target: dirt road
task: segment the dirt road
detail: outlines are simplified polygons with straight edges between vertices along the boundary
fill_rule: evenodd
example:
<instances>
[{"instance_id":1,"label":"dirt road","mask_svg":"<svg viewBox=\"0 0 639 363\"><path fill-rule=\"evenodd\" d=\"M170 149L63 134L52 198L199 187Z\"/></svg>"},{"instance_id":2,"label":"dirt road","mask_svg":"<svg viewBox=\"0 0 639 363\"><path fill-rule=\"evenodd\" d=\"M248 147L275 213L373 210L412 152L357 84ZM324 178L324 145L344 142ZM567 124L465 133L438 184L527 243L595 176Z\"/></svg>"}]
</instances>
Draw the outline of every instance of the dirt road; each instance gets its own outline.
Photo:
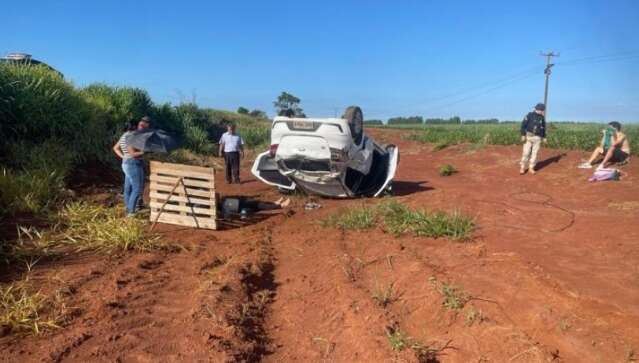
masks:
<instances>
[{"instance_id":1,"label":"dirt road","mask_svg":"<svg viewBox=\"0 0 639 363\"><path fill-rule=\"evenodd\" d=\"M542 170L536 175L518 176L518 147L459 145L435 152L428 146L403 140L399 131L375 131L376 138L399 143L402 157L393 197L414 208L461 210L476 217L478 227L473 241L465 243L386 234L379 228L361 233L322 228L317 221L343 207L375 203L379 200L322 200L323 208L306 212L301 206L305 199L295 198L292 213L273 213L251 224L219 231L204 231L164 225L160 228L163 238L186 247L183 252L134 254L109 259L99 256L72 258L53 265L37 267L32 278L65 288L68 305L74 312L64 328L33 337L0 337L0 360L15 362L110 362L241 361L292 362L549 362L625 362L639 357L639 164L633 161L623 168L627 175L619 182L587 183L588 172L575 168L583 153L542 149ZM245 164L243 186L223 186L221 193L250 195L267 200L278 198L274 190L250 178ZM460 171L449 178L438 176L437 168L447 162ZM451 307L443 291L453 291L458 304ZM384 305L372 298L388 291Z\"/></svg>"}]
</instances>

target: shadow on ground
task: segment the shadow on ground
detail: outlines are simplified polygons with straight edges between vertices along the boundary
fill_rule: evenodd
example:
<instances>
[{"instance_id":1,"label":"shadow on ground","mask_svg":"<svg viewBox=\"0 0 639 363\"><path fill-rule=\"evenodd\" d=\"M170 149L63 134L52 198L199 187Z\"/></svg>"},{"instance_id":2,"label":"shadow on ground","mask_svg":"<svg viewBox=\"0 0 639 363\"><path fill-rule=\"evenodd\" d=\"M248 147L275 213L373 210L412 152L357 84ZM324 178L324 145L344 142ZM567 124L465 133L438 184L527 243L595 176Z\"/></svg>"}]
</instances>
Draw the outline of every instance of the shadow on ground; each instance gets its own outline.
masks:
<instances>
[{"instance_id":1,"label":"shadow on ground","mask_svg":"<svg viewBox=\"0 0 639 363\"><path fill-rule=\"evenodd\" d=\"M548 166L553 163L558 163L565 155L566 157L566 153L562 153L551 157L544 160L540 161L536 164L536 170L540 170Z\"/></svg>"},{"instance_id":2,"label":"shadow on ground","mask_svg":"<svg viewBox=\"0 0 639 363\"><path fill-rule=\"evenodd\" d=\"M424 185L428 181L419 181L415 182L409 181L393 181L393 194L397 196L404 196L425 191L433 190L434 188Z\"/></svg>"}]
</instances>

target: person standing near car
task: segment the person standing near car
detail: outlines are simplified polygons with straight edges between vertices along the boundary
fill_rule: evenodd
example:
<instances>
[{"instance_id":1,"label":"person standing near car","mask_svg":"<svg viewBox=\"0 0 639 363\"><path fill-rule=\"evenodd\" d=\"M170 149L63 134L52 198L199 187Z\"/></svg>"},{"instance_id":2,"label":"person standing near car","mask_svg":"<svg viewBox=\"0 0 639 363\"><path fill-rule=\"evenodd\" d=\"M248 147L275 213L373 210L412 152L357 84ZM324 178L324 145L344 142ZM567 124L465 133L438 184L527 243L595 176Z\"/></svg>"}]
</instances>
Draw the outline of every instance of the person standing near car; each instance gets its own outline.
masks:
<instances>
[{"instance_id":1,"label":"person standing near car","mask_svg":"<svg viewBox=\"0 0 639 363\"><path fill-rule=\"evenodd\" d=\"M219 141L219 155L224 156L225 164L225 178L227 183L230 184L235 183L240 184L240 177L239 173L240 167L240 158L244 157L243 145L244 143L240 135L237 134L235 125L230 123L227 127L227 131L221 137Z\"/></svg>"},{"instance_id":2,"label":"person standing near car","mask_svg":"<svg viewBox=\"0 0 639 363\"><path fill-rule=\"evenodd\" d=\"M538 153L542 142L547 143L546 135L545 104L539 102L534 108L534 110L526 115L522 122L520 130L521 136L521 140L523 143L523 150L520 165L520 174L526 174L526 166L531 174L536 174L535 167Z\"/></svg>"},{"instance_id":3,"label":"person standing near car","mask_svg":"<svg viewBox=\"0 0 639 363\"><path fill-rule=\"evenodd\" d=\"M117 143L113 146L113 150L118 157L122 160L122 167L124 174L124 202L128 217L133 217L139 209L139 204L144 188L144 166L142 157L144 152L131 147L128 143L128 137L136 130L142 130L150 127L150 118L145 116L137 123L132 123L128 125L125 132L119 139Z\"/></svg>"}]
</instances>

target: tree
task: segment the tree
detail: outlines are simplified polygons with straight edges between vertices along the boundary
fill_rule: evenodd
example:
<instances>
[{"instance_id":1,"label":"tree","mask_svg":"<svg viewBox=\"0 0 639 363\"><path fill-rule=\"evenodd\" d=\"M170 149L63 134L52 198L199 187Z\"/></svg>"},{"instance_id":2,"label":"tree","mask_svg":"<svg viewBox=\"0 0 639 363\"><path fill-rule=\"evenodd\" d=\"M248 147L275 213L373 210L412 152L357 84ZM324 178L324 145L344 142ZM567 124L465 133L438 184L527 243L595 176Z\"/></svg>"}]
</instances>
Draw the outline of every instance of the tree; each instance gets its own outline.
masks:
<instances>
[{"instance_id":1,"label":"tree","mask_svg":"<svg viewBox=\"0 0 639 363\"><path fill-rule=\"evenodd\" d=\"M249 114L249 110L246 108L241 106L239 107L238 108L236 112L239 114L243 114L245 115Z\"/></svg>"},{"instance_id":2,"label":"tree","mask_svg":"<svg viewBox=\"0 0 639 363\"><path fill-rule=\"evenodd\" d=\"M276 101L273 103L276 110L277 115L283 116L294 117L306 117L304 113L302 108L299 107L301 100L295 96L286 92L282 92L278 97Z\"/></svg>"},{"instance_id":3,"label":"tree","mask_svg":"<svg viewBox=\"0 0 639 363\"><path fill-rule=\"evenodd\" d=\"M410 117L397 117L389 118L388 120L388 124L422 124L424 119L420 116L412 116Z\"/></svg>"},{"instance_id":4,"label":"tree","mask_svg":"<svg viewBox=\"0 0 639 363\"><path fill-rule=\"evenodd\" d=\"M268 118L267 114L263 111L257 109L253 109L249 114L251 116L257 118L267 119Z\"/></svg>"}]
</instances>

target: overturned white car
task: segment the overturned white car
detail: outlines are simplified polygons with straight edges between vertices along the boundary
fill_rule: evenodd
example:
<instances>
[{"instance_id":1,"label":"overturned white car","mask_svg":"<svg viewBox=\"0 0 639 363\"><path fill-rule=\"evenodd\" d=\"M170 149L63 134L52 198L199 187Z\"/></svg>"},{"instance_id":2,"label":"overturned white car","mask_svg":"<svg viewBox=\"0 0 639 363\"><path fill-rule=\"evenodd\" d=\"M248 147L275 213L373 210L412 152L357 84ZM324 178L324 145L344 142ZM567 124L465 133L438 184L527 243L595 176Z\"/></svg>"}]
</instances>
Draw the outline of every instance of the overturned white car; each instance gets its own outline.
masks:
<instances>
[{"instance_id":1,"label":"overturned white car","mask_svg":"<svg viewBox=\"0 0 639 363\"><path fill-rule=\"evenodd\" d=\"M252 168L252 173L264 183L278 187L283 191L291 191L297 188L313 194L329 197L378 196L391 190L391 183L397 169L399 158L398 148L394 145L380 145L363 132L363 115L360 107L352 106L347 108L342 118L301 118L275 117L272 125L270 150L259 155Z\"/></svg>"}]
</instances>

